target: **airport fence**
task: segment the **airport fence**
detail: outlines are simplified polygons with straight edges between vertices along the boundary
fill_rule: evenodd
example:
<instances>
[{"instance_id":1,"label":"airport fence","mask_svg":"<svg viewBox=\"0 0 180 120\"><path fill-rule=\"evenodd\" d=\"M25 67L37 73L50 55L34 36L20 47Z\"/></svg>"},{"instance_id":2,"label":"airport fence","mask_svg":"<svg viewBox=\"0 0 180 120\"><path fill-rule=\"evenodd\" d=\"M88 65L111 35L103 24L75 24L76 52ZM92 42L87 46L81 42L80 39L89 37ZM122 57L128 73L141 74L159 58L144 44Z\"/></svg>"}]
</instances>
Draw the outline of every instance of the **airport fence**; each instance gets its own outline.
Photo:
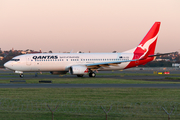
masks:
<instances>
[{"instance_id":1,"label":"airport fence","mask_svg":"<svg viewBox=\"0 0 180 120\"><path fill-rule=\"evenodd\" d=\"M97 101L70 101L48 100L33 100L11 99L0 99L0 113L10 113L8 114L15 113L28 114L32 113L41 114L48 113L50 117L52 114L52 119L55 117L54 114L62 114L66 115L64 119L67 117L73 116L84 117L87 119L108 119L106 118L113 119L127 119L127 118L131 119L132 117L137 119L142 118L151 118L155 119L164 118L172 117L178 119L180 118L180 103L176 102L145 102L131 102L109 101L101 101L103 100ZM62 116L58 116L59 120Z\"/></svg>"}]
</instances>

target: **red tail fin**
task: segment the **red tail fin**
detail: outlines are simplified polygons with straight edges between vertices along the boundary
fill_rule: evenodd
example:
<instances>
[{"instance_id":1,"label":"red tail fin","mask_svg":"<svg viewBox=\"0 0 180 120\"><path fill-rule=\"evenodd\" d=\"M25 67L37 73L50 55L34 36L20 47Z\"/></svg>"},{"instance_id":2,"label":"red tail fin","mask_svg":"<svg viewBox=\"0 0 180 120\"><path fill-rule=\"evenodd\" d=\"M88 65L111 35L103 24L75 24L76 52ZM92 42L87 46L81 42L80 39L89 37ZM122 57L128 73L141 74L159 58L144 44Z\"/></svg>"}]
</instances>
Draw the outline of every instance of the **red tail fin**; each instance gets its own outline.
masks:
<instances>
[{"instance_id":1,"label":"red tail fin","mask_svg":"<svg viewBox=\"0 0 180 120\"><path fill-rule=\"evenodd\" d=\"M143 39L137 47L131 50L125 52L127 52L134 53L133 60L136 59L136 61L133 61L128 64L125 68L125 69L128 68L136 66L143 64L147 64L145 63L149 62L153 60L153 57L147 57L150 55L154 55L154 53L155 49L158 36L158 34L160 26L160 22L155 22L154 24Z\"/></svg>"},{"instance_id":2,"label":"red tail fin","mask_svg":"<svg viewBox=\"0 0 180 120\"><path fill-rule=\"evenodd\" d=\"M155 22L154 24L143 39L140 43L136 48L134 52L134 54L139 54L139 57L143 56L141 57L146 56L144 55L148 53L148 55L153 55L155 50L157 40L160 26L160 22Z\"/></svg>"}]
</instances>

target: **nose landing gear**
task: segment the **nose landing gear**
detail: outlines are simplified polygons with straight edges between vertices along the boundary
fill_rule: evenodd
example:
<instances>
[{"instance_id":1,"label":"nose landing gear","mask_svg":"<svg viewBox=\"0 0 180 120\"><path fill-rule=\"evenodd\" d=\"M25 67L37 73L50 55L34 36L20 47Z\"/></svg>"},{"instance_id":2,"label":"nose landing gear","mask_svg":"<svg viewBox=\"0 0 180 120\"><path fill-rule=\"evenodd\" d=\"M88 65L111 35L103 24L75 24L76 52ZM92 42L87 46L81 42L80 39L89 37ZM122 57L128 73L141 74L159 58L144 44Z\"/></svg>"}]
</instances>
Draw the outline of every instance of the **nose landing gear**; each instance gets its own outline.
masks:
<instances>
[{"instance_id":1,"label":"nose landing gear","mask_svg":"<svg viewBox=\"0 0 180 120\"><path fill-rule=\"evenodd\" d=\"M23 78L25 76L22 74L20 74L20 77Z\"/></svg>"}]
</instances>

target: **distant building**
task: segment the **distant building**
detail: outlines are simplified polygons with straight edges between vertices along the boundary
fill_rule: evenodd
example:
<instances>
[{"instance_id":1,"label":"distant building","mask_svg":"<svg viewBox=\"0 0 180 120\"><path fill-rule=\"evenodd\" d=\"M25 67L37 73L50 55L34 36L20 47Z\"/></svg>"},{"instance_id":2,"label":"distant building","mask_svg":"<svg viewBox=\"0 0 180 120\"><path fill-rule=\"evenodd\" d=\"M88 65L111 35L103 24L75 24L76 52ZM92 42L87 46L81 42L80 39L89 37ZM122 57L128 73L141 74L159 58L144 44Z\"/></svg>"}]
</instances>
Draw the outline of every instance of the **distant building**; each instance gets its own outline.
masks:
<instances>
[{"instance_id":1,"label":"distant building","mask_svg":"<svg viewBox=\"0 0 180 120\"><path fill-rule=\"evenodd\" d=\"M26 51L21 51L21 54L26 54Z\"/></svg>"},{"instance_id":2,"label":"distant building","mask_svg":"<svg viewBox=\"0 0 180 120\"><path fill-rule=\"evenodd\" d=\"M3 60L5 58L2 56L0 56L0 60Z\"/></svg>"},{"instance_id":3,"label":"distant building","mask_svg":"<svg viewBox=\"0 0 180 120\"><path fill-rule=\"evenodd\" d=\"M12 52L14 52L14 48L12 48Z\"/></svg>"},{"instance_id":4,"label":"distant building","mask_svg":"<svg viewBox=\"0 0 180 120\"><path fill-rule=\"evenodd\" d=\"M170 61L170 59L156 59L153 61Z\"/></svg>"},{"instance_id":5,"label":"distant building","mask_svg":"<svg viewBox=\"0 0 180 120\"><path fill-rule=\"evenodd\" d=\"M41 49L40 51L36 51L27 49L28 50L22 51L21 49L21 54L33 54L38 53L42 53Z\"/></svg>"},{"instance_id":6,"label":"distant building","mask_svg":"<svg viewBox=\"0 0 180 120\"><path fill-rule=\"evenodd\" d=\"M180 68L180 63L174 63L173 62L172 67Z\"/></svg>"},{"instance_id":7,"label":"distant building","mask_svg":"<svg viewBox=\"0 0 180 120\"><path fill-rule=\"evenodd\" d=\"M31 53L42 53L41 49L38 51L31 51Z\"/></svg>"}]
</instances>

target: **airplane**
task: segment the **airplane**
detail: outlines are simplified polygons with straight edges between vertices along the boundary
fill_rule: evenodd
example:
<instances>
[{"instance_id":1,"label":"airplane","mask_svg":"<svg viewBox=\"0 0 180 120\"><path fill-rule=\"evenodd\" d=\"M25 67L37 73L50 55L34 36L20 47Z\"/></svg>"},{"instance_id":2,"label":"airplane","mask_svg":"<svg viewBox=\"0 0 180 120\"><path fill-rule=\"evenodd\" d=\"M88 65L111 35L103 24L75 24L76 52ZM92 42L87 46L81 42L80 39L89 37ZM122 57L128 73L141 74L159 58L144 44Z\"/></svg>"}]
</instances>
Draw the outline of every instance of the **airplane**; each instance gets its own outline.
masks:
<instances>
[{"instance_id":1,"label":"airplane","mask_svg":"<svg viewBox=\"0 0 180 120\"><path fill-rule=\"evenodd\" d=\"M89 74L89 77L95 77L97 71L101 71L120 70L127 69L133 67L139 66L140 65L144 65L149 62L153 60L154 60L157 55L154 54L160 27L161 22L155 22L151 28L142 40L137 47L121 53L46 53L28 54L20 55L13 58L9 61L4 64L4 67L9 69L19 74L22 79L24 77L23 72L50 72L51 74L58 75L65 74L69 72L72 75L77 75L77 77L83 77L83 75Z\"/></svg>"}]
</instances>

